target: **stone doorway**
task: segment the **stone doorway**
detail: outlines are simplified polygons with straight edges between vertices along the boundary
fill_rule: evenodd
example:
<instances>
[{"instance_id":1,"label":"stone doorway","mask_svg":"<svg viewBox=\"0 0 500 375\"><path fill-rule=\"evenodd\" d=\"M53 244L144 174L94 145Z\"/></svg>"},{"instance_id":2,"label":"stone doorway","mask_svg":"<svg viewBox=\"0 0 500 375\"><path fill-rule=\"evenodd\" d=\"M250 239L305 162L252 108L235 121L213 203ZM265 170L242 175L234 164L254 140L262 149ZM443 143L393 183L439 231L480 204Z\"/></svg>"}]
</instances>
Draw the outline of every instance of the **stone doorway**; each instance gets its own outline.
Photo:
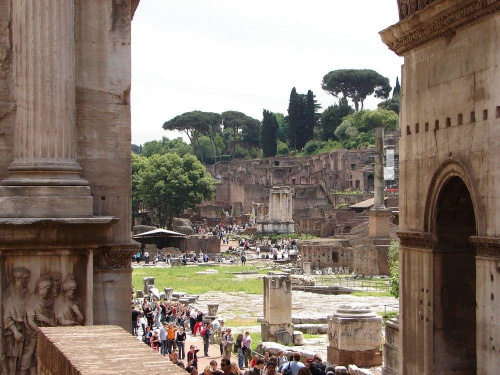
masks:
<instances>
[{"instance_id":1,"label":"stone doorway","mask_svg":"<svg viewBox=\"0 0 500 375\"><path fill-rule=\"evenodd\" d=\"M470 194L466 185L461 178L454 176L446 183L440 191L434 217L434 273L433 277L434 293L433 325L434 367L434 374L476 374L476 278L475 249L469 241L470 236L477 236L474 208Z\"/></svg>"}]
</instances>

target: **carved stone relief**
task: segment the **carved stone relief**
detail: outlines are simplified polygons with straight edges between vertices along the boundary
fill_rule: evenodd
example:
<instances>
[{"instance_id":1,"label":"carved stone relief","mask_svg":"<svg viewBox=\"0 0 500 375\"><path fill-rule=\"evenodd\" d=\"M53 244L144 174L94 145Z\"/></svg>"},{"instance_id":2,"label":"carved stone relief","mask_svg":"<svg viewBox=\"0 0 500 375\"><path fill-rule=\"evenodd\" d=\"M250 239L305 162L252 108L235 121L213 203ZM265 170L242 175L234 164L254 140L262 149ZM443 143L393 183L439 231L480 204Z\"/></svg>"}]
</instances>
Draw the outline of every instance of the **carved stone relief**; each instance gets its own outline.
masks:
<instances>
[{"instance_id":1,"label":"carved stone relief","mask_svg":"<svg viewBox=\"0 0 500 375\"><path fill-rule=\"evenodd\" d=\"M37 374L36 351L38 328L43 327L84 325L85 319L81 303L77 300L77 291L78 285L74 275L68 274L62 283L62 273L56 271L40 276L32 294L28 287L31 275L31 271L24 267L17 267L12 270L9 284L2 296L2 345L1 352L3 373L7 375Z\"/></svg>"}]
</instances>

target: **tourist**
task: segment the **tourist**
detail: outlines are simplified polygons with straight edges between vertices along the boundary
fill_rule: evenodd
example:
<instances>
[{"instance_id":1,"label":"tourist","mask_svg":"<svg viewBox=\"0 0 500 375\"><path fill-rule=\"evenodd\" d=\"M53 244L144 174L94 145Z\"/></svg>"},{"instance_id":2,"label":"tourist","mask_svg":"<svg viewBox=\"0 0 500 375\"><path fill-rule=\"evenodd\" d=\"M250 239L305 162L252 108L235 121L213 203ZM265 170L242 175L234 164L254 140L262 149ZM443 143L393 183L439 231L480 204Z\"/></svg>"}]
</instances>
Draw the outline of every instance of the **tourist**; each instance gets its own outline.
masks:
<instances>
[{"instance_id":1,"label":"tourist","mask_svg":"<svg viewBox=\"0 0 500 375\"><path fill-rule=\"evenodd\" d=\"M326 373L326 366L323 362L321 356L320 356L317 354L315 354L313 358L314 369L320 370L318 371L320 372L311 370L311 373L319 375L325 375Z\"/></svg>"},{"instance_id":2,"label":"tourist","mask_svg":"<svg viewBox=\"0 0 500 375\"><path fill-rule=\"evenodd\" d=\"M231 363L230 367L231 373L231 375L241 375L243 374L239 371L236 363Z\"/></svg>"},{"instance_id":3,"label":"tourist","mask_svg":"<svg viewBox=\"0 0 500 375\"><path fill-rule=\"evenodd\" d=\"M152 335L151 338L151 346L153 350L159 351L160 345L160 340L157 329L155 330Z\"/></svg>"},{"instance_id":4,"label":"tourist","mask_svg":"<svg viewBox=\"0 0 500 375\"><path fill-rule=\"evenodd\" d=\"M227 327L226 332L223 336L222 345L223 343L224 354L224 358L230 359L233 347L234 342L234 338L232 334L231 333L231 329Z\"/></svg>"},{"instance_id":5,"label":"tourist","mask_svg":"<svg viewBox=\"0 0 500 375\"><path fill-rule=\"evenodd\" d=\"M256 353L256 355L254 355L250 364L250 368L256 367L254 366L256 365L258 358L259 360L259 357Z\"/></svg>"},{"instance_id":6,"label":"tourist","mask_svg":"<svg viewBox=\"0 0 500 375\"><path fill-rule=\"evenodd\" d=\"M223 344L223 336L225 331L224 320L220 320L220 324L216 331L217 333L217 341L219 345L220 349L220 353L222 357L223 354L224 347Z\"/></svg>"},{"instance_id":7,"label":"tourist","mask_svg":"<svg viewBox=\"0 0 500 375\"><path fill-rule=\"evenodd\" d=\"M245 257L244 252L241 256L241 261L243 267L246 263L246 255Z\"/></svg>"},{"instance_id":8,"label":"tourist","mask_svg":"<svg viewBox=\"0 0 500 375\"><path fill-rule=\"evenodd\" d=\"M177 329L175 325L176 324L170 323L168 324L167 333L167 347L168 353L171 353L175 348L175 341Z\"/></svg>"},{"instance_id":9,"label":"tourist","mask_svg":"<svg viewBox=\"0 0 500 375\"><path fill-rule=\"evenodd\" d=\"M245 358L245 367L248 368L249 363L251 356L251 349L252 339L248 331L246 331L242 341L243 342L243 346Z\"/></svg>"},{"instance_id":10,"label":"tourist","mask_svg":"<svg viewBox=\"0 0 500 375\"><path fill-rule=\"evenodd\" d=\"M197 312L198 310L196 309L194 309L190 311L190 330L193 335L194 333L194 329L196 322Z\"/></svg>"},{"instance_id":11,"label":"tourist","mask_svg":"<svg viewBox=\"0 0 500 375\"><path fill-rule=\"evenodd\" d=\"M210 375L212 374L211 369L211 367L209 366L207 366L204 368L203 375Z\"/></svg>"},{"instance_id":12,"label":"tourist","mask_svg":"<svg viewBox=\"0 0 500 375\"><path fill-rule=\"evenodd\" d=\"M192 345L190 347L189 353L188 351L187 356L188 366L193 367L197 367L198 362L197 353L199 350L196 346Z\"/></svg>"},{"instance_id":13,"label":"tourist","mask_svg":"<svg viewBox=\"0 0 500 375\"><path fill-rule=\"evenodd\" d=\"M211 374L212 375L223 375L223 373L222 371L217 369L217 362L216 360L212 360L211 362L210 360Z\"/></svg>"},{"instance_id":14,"label":"tourist","mask_svg":"<svg viewBox=\"0 0 500 375\"><path fill-rule=\"evenodd\" d=\"M201 330L203 322L203 314L201 310L196 309L196 314L197 312L196 318L196 322L193 331L193 335L196 336L197 332L201 332Z\"/></svg>"},{"instance_id":15,"label":"tourist","mask_svg":"<svg viewBox=\"0 0 500 375\"><path fill-rule=\"evenodd\" d=\"M151 346L151 340L152 334L151 330L149 326L147 326L143 338L146 345Z\"/></svg>"},{"instance_id":16,"label":"tourist","mask_svg":"<svg viewBox=\"0 0 500 375\"><path fill-rule=\"evenodd\" d=\"M248 374L251 375L261 375L262 371L262 370L264 367L265 363L263 359L259 358L259 360L258 358L255 365L252 369Z\"/></svg>"},{"instance_id":17,"label":"tourist","mask_svg":"<svg viewBox=\"0 0 500 375\"><path fill-rule=\"evenodd\" d=\"M285 355L284 351L280 351L279 353L278 362L278 367L281 368L284 364L288 362L288 358Z\"/></svg>"},{"instance_id":18,"label":"tourist","mask_svg":"<svg viewBox=\"0 0 500 375\"><path fill-rule=\"evenodd\" d=\"M236 350L238 354L238 365L240 370L242 370L245 356L244 350L243 339L243 334L239 334L236 339L235 346Z\"/></svg>"},{"instance_id":19,"label":"tourist","mask_svg":"<svg viewBox=\"0 0 500 375\"><path fill-rule=\"evenodd\" d=\"M300 362L300 353L296 352L294 352L292 357L292 361L289 362L284 365L280 370L280 371L283 375L289 368L291 375L298 375L299 370L305 366L304 364Z\"/></svg>"},{"instance_id":20,"label":"tourist","mask_svg":"<svg viewBox=\"0 0 500 375\"><path fill-rule=\"evenodd\" d=\"M231 369L231 364L230 359L226 358L223 358L221 361L221 369L223 373L223 375L230 375L232 374Z\"/></svg>"},{"instance_id":21,"label":"tourist","mask_svg":"<svg viewBox=\"0 0 500 375\"><path fill-rule=\"evenodd\" d=\"M186 333L184 332L184 328L181 326L176 334L176 343L178 350L179 354L183 360L184 358L185 360L185 349Z\"/></svg>"},{"instance_id":22,"label":"tourist","mask_svg":"<svg viewBox=\"0 0 500 375\"><path fill-rule=\"evenodd\" d=\"M184 369L185 367L184 363L183 362L179 360L179 353L175 350L170 353L170 358L171 362L175 364Z\"/></svg>"},{"instance_id":23,"label":"tourist","mask_svg":"<svg viewBox=\"0 0 500 375\"><path fill-rule=\"evenodd\" d=\"M163 323L163 325L161 329L160 330L159 337L160 335L161 349L161 354L164 355L168 354L171 352L167 350L167 323Z\"/></svg>"},{"instance_id":24,"label":"tourist","mask_svg":"<svg viewBox=\"0 0 500 375\"><path fill-rule=\"evenodd\" d=\"M140 314L140 312L134 307L132 310L132 332L134 336L138 336L138 322Z\"/></svg>"},{"instance_id":25,"label":"tourist","mask_svg":"<svg viewBox=\"0 0 500 375\"><path fill-rule=\"evenodd\" d=\"M266 374L269 375L275 375L276 373L276 369L277 363L274 361L269 361L267 365L266 366Z\"/></svg>"},{"instance_id":26,"label":"tourist","mask_svg":"<svg viewBox=\"0 0 500 375\"><path fill-rule=\"evenodd\" d=\"M147 302L145 306L144 308L143 306L143 311L146 317L148 324L151 330L153 327L153 312L151 308L151 306L149 302Z\"/></svg>"},{"instance_id":27,"label":"tourist","mask_svg":"<svg viewBox=\"0 0 500 375\"><path fill-rule=\"evenodd\" d=\"M146 250L144 253L145 264L149 264L149 254Z\"/></svg>"},{"instance_id":28,"label":"tourist","mask_svg":"<svg viewBox=\"0 0 500 375\"><path fill-rule=\"evenodd\" d=\"M203 328L200 334L203 338L204 348L204 354L207 358L209 356L208 352L210 341L210 335L212 334L211 325L211 324L206 323Z\"/></svg>"},{"instance_id":29,"label":"tourist","mask_svg":"<svg viewBox=\"0 0 500 375\"><path fill-rule=\"evenodd\" d=\"M141 325L143 334L142 335L143 339L146 333L147 320L142 312L141 314L140 312L139 323Z\"/></svg>"}]
</instances>

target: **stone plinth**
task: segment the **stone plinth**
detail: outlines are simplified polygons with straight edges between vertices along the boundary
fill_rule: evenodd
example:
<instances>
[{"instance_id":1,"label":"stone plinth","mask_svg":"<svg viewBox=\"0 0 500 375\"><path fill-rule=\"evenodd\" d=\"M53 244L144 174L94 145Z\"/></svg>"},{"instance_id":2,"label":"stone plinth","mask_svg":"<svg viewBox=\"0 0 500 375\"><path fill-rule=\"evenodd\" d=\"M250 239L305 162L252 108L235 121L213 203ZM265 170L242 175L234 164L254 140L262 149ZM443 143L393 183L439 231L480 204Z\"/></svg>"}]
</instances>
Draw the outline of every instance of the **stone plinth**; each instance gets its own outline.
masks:
<instances>
[{"instance_id":1,"label":"stone plinth","mask_svg":"<svg viewBox=\"0 0 500 375\"><path fill-rule=\"evenodd\" d=\"M383 209L379 210L371 210L369 213L369 237L374 238L390 238L390 218L391 214L390 211Z\"/></svg>"},{"instance_id":2,"label":"stone plinth","mask_svg":"<svg viewBox=\"0 0 500 375\"><path fill-rule=\"evenodd\" d=\"M344 366L351 364L355 364L361 367L370 367L382 365L382 354L380 348L382 344L382 318L377 316L367 305L342 305L334 315L328 318L328 329L329 345L327 349L327 356L329 362Z\"/></svg>"},{"instance_id":3,"label":"stone plinth","mask_svg":"<svg viewBox=\"0 0 500 375\"><path fill-rule=\"evenodd\" d=\"M154 277L147 277L143 278L143 291L145 294L149 294L150 290L150 287L154 287L155 279Z\"/></svg>"},{"instance_id":4,"label":"stone plinth","mask_svg":"<svg viewBox=\"0 0 500 375\"><path fill-rule=\"evenodd\" d=\"M303 262L303 270L304 274L311 274L311 262Z\"/></svg>"},{"instance_id":5,"label":"stone plinth","mask_svg":"<svg viewBox=\"0 0 500 375\"><path fill-rule=\"evenodd\" d=\"M38 351L37 355L39 364L38 374L49 375L106 375L113 374L130 375L139 373L150 374L187 374L184 370L170 362L167 358L152 350L136 339L124 330L115 326L93 326L89 327L73 327L41 328L38 340Z\"/></svg>"},{"instance_id":6,"label":"stone plinth","mask_svg":"<svg viewBox=\"0 0 500 375\"><path fill-rule=\"evenodd\" d=\"M219 308L219 304L208 304L208 315L213 316L217 316L218 308Z\"/></svg>"},{"instance_id":7,"label":"stone plinth","mask_svg":"<svg viewBox=\"0 0 500 375\"><path fill-rule=\"evenodd\" d=\"M165 295L165 299L167 300L171 300L173 291L173 288L164 288Z\"/></svg>"},{"instance_id":8,"label":"stone plinth","mask_svg":"<svg viewBox=\"0 0 500 375\"><path fill-rule=\"evenodd\" d=\"M382 369L382 375L394 375L399 374L399 317L388 320L386 323L385 332L385 342L383 348L383 361L384 365Z\"/></svg>"},{"instance_id":9,"label":"stone plinth","mask_svg":"<svg viewBox=\"0 0 500 375\"><path fill-rule=\"evenodd\" d=\"M272 341L281 343L285 345L294 341L293 340L292 309L291 279L289 275L268 275L263 278L264 290L264 320L261 326L262 341Z\"/></svg>"}]
</instances>

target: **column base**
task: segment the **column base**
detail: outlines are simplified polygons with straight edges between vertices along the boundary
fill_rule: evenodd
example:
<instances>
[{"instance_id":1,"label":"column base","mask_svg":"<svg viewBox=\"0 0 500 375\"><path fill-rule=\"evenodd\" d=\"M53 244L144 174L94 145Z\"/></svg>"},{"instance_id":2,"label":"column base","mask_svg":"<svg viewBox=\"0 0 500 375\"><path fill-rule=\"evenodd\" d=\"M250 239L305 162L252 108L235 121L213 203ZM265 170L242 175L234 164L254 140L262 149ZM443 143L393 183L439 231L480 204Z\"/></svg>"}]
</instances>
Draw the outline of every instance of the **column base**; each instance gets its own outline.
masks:
<instances>
[{"instance_id":1,"label":"column base","mask_svg":"<svg viewBox=\"0 0 500 375\"><path fill-rule=\"evenodd\" d=\"M90 188L87 186L0 186L0 217L5 218L15 217L20 218L87 218L93 216L93 198L90 194Z\"/></svg>"},{"instance_id":2,"label":"column base","mask_svg":"<svg viewBox=\"0 0 500 375\"><path fill-rule=\"evenodd\" d=\"M390 220L391 212L385 209L383 210L373 210L369 211L369 237L373 238L386 237L390 237Z\"/></svg>"}]
</instances>

